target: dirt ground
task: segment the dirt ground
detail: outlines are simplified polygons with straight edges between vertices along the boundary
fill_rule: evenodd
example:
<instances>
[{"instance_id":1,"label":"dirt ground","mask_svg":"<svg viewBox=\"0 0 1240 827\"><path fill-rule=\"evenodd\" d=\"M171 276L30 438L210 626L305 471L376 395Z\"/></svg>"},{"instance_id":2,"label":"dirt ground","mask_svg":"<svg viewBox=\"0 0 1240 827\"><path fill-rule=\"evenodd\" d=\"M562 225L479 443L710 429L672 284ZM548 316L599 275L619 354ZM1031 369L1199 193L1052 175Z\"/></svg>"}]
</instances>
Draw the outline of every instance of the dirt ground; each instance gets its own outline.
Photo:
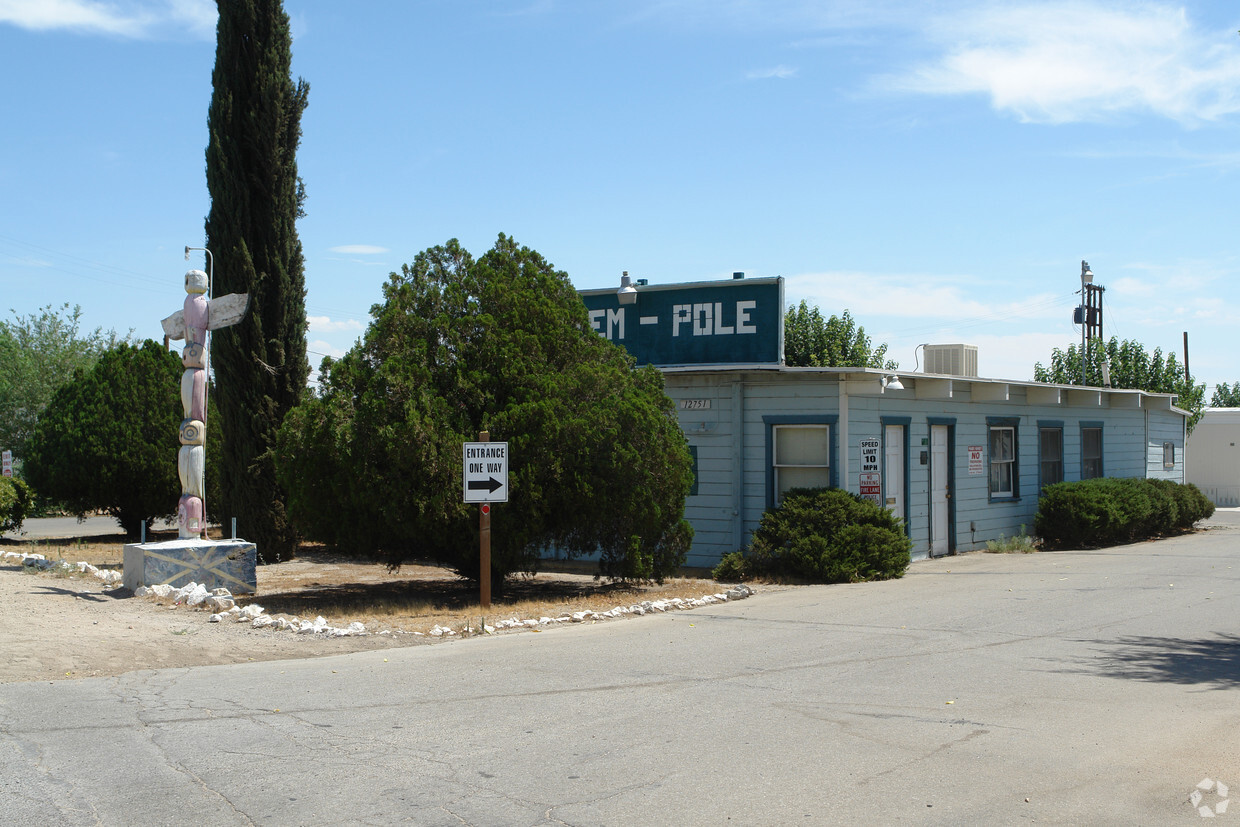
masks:
<instances>
[{"instance_id":1,"label":"dirt ground","mask_svg":"<svg viewBox=\"0 0 1240 827\"><path fill-rule=\"evenodd\" d=\"M585 574L547 573L514 579L504 598L482 614L475 586L438 567L407 565L394 574L381 564L358 562L307 546L295 561L258 567L258 594L238 599L239 606L257 602L272 616L312 620L321 615L334 627L362 621L369 635L336 637L252 628L249 623L208 622L209 612L161 604L152 599L135 597L123 588L109 588L90 575L65 576L23 568L17 561L0 559L0 683L112 676L135 670L324 656L366 650L461 641L461 636L437 638L427 634L435 625L463 632L509 618L555 617L586 609L599 612L648 600L701 597L727 588L710 580L676 579L661 585L615 587ZM124 543L112 536L24 542L0 539L0 551L43 553L48 558L120 569ZM633 622L641 619L626 616L609 622ZM525 633L511 629L498 634Z\"/></svg>"}]
</instances>

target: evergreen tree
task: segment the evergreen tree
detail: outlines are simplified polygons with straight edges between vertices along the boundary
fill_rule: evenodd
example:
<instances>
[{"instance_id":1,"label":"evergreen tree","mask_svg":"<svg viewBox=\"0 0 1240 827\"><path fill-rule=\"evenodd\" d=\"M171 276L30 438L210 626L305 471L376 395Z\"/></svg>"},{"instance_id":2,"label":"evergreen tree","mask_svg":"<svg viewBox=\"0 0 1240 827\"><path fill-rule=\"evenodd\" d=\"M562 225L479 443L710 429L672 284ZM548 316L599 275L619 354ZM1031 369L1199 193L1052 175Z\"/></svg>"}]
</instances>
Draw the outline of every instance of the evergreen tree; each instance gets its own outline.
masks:
<instances>
[{"instance_id":1,"label":"evergreen tree","mask_svg":"<svg viewBox=\"0 0 1240 827\"><path fill-rule=\"evenodd\" d=\"M389 280L364 339L340 360L324 360L320 393L292 411L280 431L276 467L290 492L290 512L307 535L350 553L379 555L393 565L419 558L441 561L468 578L479 578L477 507L462 502L462 443L475 440L480 429L509 444L509 500L494 511L491 552L493 593L501 594L505 574L535 569L541 552L553 546L564 556L601 551L600 574L620 579L661 579L682 564L693 534L682 513L692 481L692 460L659 371L649 365L635 370L627 352L591 331L584 304L564 273L556 270L538 254L501 234L494 248L477 261L454 240L422 253Z\"/></svg>"},{"instance_id":2,"label":"evergreen tree","mask_svg":"<svg viewBox=\"0 0 1240 827\"><path fill-rule=\"evenodd\" d=\"M138 536L142 522L174 515L181 489L177 469L178 433L182 418L180 381L183 371L180 359L149 339L140 346L120 345L103 355L90 369L78 369L71 380L58 389L44 410L29 441L29 452L25 467L26 477L40 495L62 502L78 516L101 509L114 517L129 536Z\"/></svg>"},{"instance_id":3,"label":"evergreen tree","mask_svg":"<svg viewBox=\"0 0 1240 827\"><path fill-rule=\"evenodd\" d=\"M288 18L279 0L218 0L217 52L208 125L207 179L212 205L206 224L207 245L214 255L214 295L249 292L250 310L239 324L214 332L211 355L216 391L208 438L222 438L221 503L212 507L221 517L236 516L241 534L257 544L260 560L271 562L289 558L296 552L297 536L286 517L283 493L276 480L271 451L276 433L287 411L297 404L305 390L309 367L306 357L303 254L294 223L302 214L304 191L295 160L309 88L303 79L294 84L290 76L291 40Z\"/></svg>"}]
</instances>

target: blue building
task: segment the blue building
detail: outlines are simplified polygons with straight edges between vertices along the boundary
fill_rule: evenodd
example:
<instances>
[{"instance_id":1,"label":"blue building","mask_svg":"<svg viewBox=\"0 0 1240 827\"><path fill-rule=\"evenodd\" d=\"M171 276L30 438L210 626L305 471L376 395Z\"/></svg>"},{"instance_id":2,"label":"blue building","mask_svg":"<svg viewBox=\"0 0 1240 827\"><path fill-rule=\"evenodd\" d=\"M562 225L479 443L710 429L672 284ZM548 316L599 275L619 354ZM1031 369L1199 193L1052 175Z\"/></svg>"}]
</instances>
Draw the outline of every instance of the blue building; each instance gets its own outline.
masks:
<instances>
[{"instance_id":1,"label":"blue building","mask_svg":"<svg viewBox=\"0 0 1240 827\"><path fill-rule=\"evenodd\" d=\"M1183 482L1187 412L1176 407L1173 395L976 377L976 352L958 344L935 350L934 373L853 368L792 368L782 364L783 279L737 279L722 282L582 292L595 330L661 369L695 461L697 481L686 503L686 516L696 531L687 565L713 567L723 554L745 547L766 509L773 507L787 488L824 485L843 488L882 503L906 522L915 559L983 548L987 541L1031 530L1040 489L1050 483L1096 477L1154 477Z\"/></svg>"}]
</instances>

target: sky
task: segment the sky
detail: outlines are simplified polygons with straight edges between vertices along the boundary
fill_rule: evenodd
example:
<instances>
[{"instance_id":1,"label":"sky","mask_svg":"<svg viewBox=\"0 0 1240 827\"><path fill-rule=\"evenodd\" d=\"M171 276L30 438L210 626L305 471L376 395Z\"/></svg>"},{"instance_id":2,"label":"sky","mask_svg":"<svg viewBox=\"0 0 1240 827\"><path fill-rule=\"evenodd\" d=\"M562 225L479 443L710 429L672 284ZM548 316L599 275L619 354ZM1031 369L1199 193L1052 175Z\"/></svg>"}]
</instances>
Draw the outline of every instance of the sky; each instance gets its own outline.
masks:
<instances>
[{"instance_id":1,"label":"sky","mask_svg":"<svg viewBox=\"0 0 1240 827\"><path fill-rule=\"evenodd\" d=\"M310 361L343 354L363 334L385 279L420 251L454 238L480 256L502 232L541 253L582 289L618 286L622 270L659 285L748 276L784 276L788 306L805 299L827 314L848 311L905 371L917 367L919 343L973 343L982 377L1028 380L1054 349L1081 342L1072 318L1084 259L1104 288L1104 333L1182 356L1187 331L1192 374L1207 386L1240 381L1240 262L1235 205L1240 165L1240 5L1218 1L714 0L285 0L294 35L292 73L311 85L298 161L308 198L298 232L305 251ZM206 126L215 53L215 4L207 0L0 0L0 316L8 320L67 303L81 305L83 326L160 339L159 320L181 307L188 247L204 245Z\"/></svg>"}]
</instances>

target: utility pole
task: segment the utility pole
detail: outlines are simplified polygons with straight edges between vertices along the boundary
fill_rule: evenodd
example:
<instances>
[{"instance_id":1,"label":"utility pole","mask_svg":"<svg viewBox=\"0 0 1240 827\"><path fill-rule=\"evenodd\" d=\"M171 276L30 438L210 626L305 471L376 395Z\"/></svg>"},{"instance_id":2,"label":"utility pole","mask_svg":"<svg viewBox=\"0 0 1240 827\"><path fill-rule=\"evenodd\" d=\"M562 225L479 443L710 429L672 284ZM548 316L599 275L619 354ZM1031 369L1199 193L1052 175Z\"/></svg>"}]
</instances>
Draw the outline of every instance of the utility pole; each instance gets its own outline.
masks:
<instances>
[{"instance_id":1,"label":"utility pole","mask_svg":"<svg viewBox=\"0 0 1240 827\"><path fill-rule=\"evenodd\" d=\"M1101 339L1103 334L1102 296L1105 291L1103 286L1093 284L1094 275L1085 260L1081 261L1081 305L1076 308L1073 321L1081 325L1082 335L1080 356L1081 360L1081 386L1087 385L1088 349L1088 343L1094 339Z\"/></svg>"},{"instance_id":2,"label":"utility pole","mask_svg":"<svg viewBox=\"0 0 1240 827\"><path fill-rule=\"evenodd\" d=\"M1191 382L1191 376L1189 368L1189 336L1187 331L1183 331L1183 338L1184 360L1184 374L1186 383Z\"/></svg>"}]
</instances>

